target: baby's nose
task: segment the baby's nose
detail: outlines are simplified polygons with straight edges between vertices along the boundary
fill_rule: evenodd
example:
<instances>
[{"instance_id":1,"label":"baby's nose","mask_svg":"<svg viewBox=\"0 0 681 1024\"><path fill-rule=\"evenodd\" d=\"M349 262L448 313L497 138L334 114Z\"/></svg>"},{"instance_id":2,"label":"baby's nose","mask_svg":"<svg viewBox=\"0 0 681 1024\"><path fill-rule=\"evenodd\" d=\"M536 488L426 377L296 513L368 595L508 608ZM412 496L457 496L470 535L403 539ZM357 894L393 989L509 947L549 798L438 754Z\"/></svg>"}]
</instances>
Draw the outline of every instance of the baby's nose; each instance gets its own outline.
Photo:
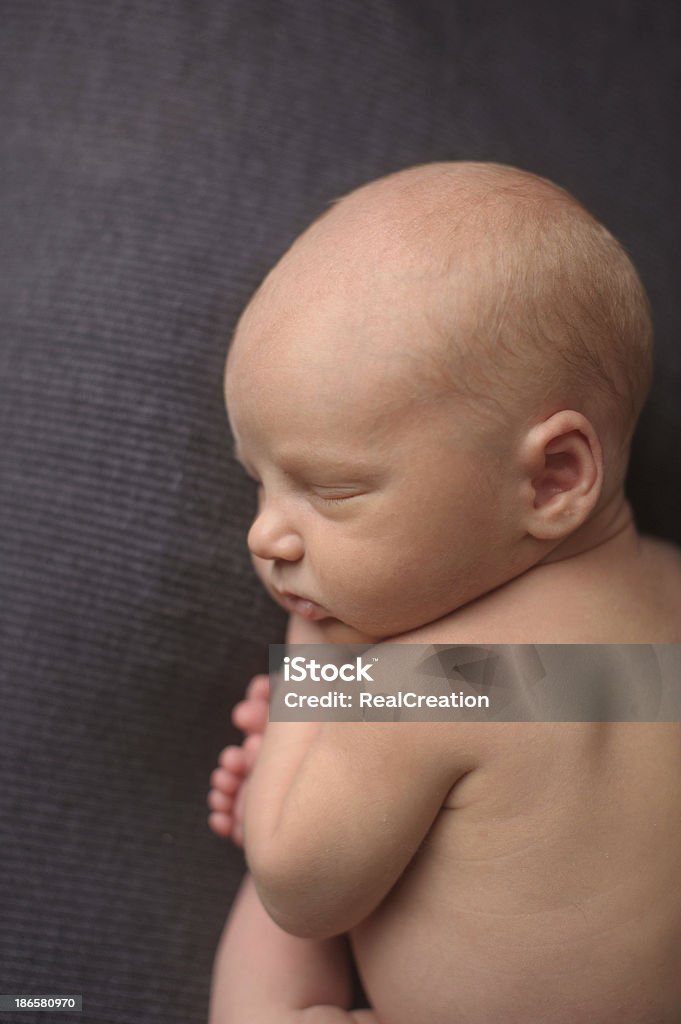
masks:
<instances>
[{"instance_id":1,"label":"baby's nose","mask_svg":"<svg viewBox=\"0 0 681 1024\"><path fill-rule=\"evenodd\" d=\"M275 560L297 561L302 557L304 549L302 537L292 524L288 523L282 516L272 510L263 509L256 518L249 531L247 541L249 549L254 556L264 559Z\"/></svg>"}]
</instances>

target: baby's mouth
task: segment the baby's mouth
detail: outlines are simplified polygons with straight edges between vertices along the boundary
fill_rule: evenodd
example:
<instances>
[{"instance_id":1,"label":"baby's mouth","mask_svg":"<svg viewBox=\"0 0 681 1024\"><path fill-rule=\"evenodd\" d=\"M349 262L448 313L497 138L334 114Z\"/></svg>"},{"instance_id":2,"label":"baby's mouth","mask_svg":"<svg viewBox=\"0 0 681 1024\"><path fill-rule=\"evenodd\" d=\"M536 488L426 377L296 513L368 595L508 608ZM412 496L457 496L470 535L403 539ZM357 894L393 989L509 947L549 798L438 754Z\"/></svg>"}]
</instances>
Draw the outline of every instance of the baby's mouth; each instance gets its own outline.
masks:
<instances>
[{"instance_id":1,"label":"baby's mouth","mask_svg":"<svg viewBox=\"0 0 681 1024\"><path fill-rule=\"evenodd\" d=\"M277 599L288 611L296 614L310 621L318 621L324 619L329 618L329 613L320 605L313 601L290 592L275 591Z\"/></svg>"}]
</instances>

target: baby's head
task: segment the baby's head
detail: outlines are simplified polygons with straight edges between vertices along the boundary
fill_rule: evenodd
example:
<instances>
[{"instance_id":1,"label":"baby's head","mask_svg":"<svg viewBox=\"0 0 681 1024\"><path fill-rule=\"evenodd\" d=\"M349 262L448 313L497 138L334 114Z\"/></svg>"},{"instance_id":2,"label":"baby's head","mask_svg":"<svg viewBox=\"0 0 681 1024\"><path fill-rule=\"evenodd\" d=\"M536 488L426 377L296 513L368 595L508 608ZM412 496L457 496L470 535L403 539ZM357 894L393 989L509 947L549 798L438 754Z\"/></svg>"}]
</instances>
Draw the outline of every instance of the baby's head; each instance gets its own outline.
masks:
<instances>
[{"instance_id":1,"label":"baby's head","mask_svg":"<svg viewBox=\"0 0 681 1024\"><path fill-rule=\"evenodd\" d=\"M290 610L327 621L326 636L333 641L336 621L374 639L396 635L439 618L561 551L621 497L631 435L650 382L651 326L646 294L623 248L579 203L557 186L524 171L492 164L440 163L411 168L372 182L340 199L296 240L261 285L240 319L227 362L225 398L239 456L260 485L259 512L247 538L257 570L272 596Z\"/></svg>"}]
</instances>

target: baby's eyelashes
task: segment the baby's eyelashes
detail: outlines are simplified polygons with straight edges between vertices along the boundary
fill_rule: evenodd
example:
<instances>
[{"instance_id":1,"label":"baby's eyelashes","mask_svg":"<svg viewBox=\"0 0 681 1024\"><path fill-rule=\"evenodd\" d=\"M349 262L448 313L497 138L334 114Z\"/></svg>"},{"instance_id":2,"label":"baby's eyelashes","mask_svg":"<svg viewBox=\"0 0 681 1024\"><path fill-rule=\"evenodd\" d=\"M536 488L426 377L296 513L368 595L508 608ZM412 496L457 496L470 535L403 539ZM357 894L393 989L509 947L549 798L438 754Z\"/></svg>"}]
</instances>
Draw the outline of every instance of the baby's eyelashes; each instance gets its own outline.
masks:
<instances>
[{"instance_id":1,"label":"baby's eyelashes","mask_svg":"<svg viewBox=\"0 0 681 1024\"><path fill-rule=\"evenodd\" d=\"M290 493L297 491L300 496L306 496L315 503L324 506L335 506L347 504L356 498L362 497L368 493L367 488L358 483L338 484L320 484L302 479L294 480L290 476L288 489ZM257 491L258 507L261 508L265 499L265 489L260 479L252 468L239 459L236 460L244 473L256 486Z\"/></svg>"},{"instance_id":2,"label":"baby's eyelashes","mask_svg":"<svg viewBox=\"0 0 681 1024\"><path fill-rule=\"evenodd\" d=\"M329 493L320 492L316 492L314 496L324 503L329 504L339 504L358 497L362 497L367 492L338 492L334 491Z\"/></svg>"},{"instance_id":3,"label":"baby's eyelashes","mask_svg":"<svg viewBox=\"0 0 681 1024\"><path fill-rule=\"evenodd\" d=\"M303 485L317 498L323 501L337 502L363 496L368 493L368 489L365 484L358 482L338 483L320 483L312 480Z\"/></svg>"},{"instance_id":4,"label":"baby's eyelashes","mask_svg":"<svg viewBox=\"0 0 681 1024\"><path fill-rule=\"evenodd\" d=\"M301 480L300 483L318 497L324 500L335 501L341 501L350 498L360 496L366 492L355 484L349 485L326 485L311 483L306 483ZM259 492L263 492L263 486L259 478L253 470L252 470L241 461L237 460L238 464L246 476L256 484Z\"/></svg>"}]
</instances>

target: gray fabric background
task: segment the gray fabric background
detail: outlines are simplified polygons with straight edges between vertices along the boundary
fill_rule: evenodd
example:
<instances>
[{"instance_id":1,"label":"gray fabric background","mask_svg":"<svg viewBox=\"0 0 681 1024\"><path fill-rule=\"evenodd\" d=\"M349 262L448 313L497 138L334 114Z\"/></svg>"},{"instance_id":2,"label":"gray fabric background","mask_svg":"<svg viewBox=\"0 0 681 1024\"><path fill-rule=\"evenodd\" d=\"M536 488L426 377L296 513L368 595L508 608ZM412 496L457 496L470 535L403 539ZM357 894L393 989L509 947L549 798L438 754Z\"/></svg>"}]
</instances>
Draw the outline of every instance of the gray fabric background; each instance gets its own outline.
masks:
<instances>
[{"instance_id":1,"label":"gray fabric background","mask_svg":"<svg viewBox=\"0 0 681 1024\"><path fill-rule=\"evenodd\" d=\"M53 1018L101 1024L205 1021L212 954L243 867L240 854L208 832L204 800L217 750L234 737L227 715L251 674L267 666L267 643L282 639L284 618L259 589L249 567L244 538L254 498L231 458L220 380L229 334L250 292L290 241L333 197L390 170L434 159L496 159L536 170L573 190L627 244L650 290L658 328L658 372L635 451L630 490L642 528L681 541L679 278L679 4L582 1L570 5L440 0L145 0L130 2L3 0L0 4L1 207L0 340L0 993L83 992L85 1011ZM24 1013L22 1023L52 1019L47 1014Z\"/></svg>"}]
</instances>

